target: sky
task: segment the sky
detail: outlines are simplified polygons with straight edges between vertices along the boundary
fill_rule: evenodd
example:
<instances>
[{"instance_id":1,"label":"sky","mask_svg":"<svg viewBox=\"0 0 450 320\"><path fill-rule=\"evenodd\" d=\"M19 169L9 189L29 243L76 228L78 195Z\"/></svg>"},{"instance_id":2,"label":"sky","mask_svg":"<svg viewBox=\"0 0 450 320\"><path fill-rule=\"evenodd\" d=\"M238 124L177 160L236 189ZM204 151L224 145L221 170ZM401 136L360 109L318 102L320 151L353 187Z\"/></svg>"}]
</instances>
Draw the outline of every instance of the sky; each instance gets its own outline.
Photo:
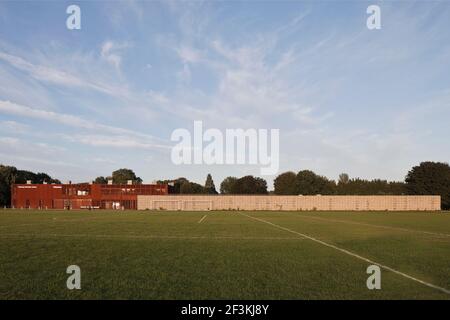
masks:
<instances>
[{"instance_id":1,"label":"sky","mask_svg":"<svg viewBox=\"0 0 450 320\"><path fill-rule=\"evenodd\" d=\"M409 169L425 160L449 162L450 111L450 2L376 1L131 1L0 1L0 163L27 170L45 172L63 181L84 182L124 167L133 169L145 182L182 177L203 184L208 173L212 174L217 188L226 176L260 175L259 165L175 165L171 160L171 134L177 127L192 130L194 121L202 121L205 128L230 129L280 129L280 172L309 169L334 180L344 171L351 177L403 180ZM372 4L380 5L381 13L381 30L368 30L366 8ZM81 8L81 30L68 30L66 8L74 3ZM263 176L271 189L274 176Z\"/></svg>"}]
</instances>

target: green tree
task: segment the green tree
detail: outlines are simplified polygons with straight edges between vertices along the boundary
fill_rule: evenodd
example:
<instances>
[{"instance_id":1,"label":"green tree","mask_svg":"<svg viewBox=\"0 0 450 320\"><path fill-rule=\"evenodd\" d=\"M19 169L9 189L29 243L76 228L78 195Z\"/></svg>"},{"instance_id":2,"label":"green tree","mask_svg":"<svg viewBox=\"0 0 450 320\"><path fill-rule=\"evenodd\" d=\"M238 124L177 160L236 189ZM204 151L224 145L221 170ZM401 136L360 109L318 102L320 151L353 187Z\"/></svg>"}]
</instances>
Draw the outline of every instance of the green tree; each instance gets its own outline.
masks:
<instances>
[{"instance_id":1,"label":"green tree","mask_svg":"<svg viewBox=\"0 0 450 320\"><path fill-rule=\"evenodd\" d=\"M401 195L406 193L405 183L401 182L389 182L385 180L376 179L368 181L364 179L356 178L354 179L350 179L347 183L343 183L339 182L336 189L338 194L345 195Z\"/></svg>"},{"instance_id":2,"label":"green tree","mask_svg":"<svg viewBox=\"0 0 450 320\"><path fill-rule=\"evenodd\" d=\"M423 162L418 166L414 166L408 173L405 179L406 185L406 189L409 194L420 195L441 195L441 205L443 209L450 209L450 166L446 163L427 161L429 162Z\"/></svg>"},{"instance_id":3,"label":"green tree","mask_svg":"<svg viewBox=\"0 0 450 320\"><path fill-rule=\"evenodd\" d=\"M137 177L133 170L125 168L115 170L112 174L113 183L116 184L126 184L128 180L132 180L134 183L138 183L138 184L142 183L142 179L139 177Z\"/></svg>"},{"instance_id":4,"label":"green tree","mask_svg":"<svg viewBox=\"0 0 450 320\"><path fill-rule=\"evenodd\" d=\"M205 193L210 194L217 194L217 193L214 182L212 178L211 174L208 174L205 183L205 188L204 186L205 192Z\"/></svg>"},{"instance_id":5,"label":"green tree","mask_svg":"<svg viewBox=\"0 0 450 320\"><path fill-rule=\"evenodd\" d=\"M388 185L388 193L386 194L395 195L400 195L407 194L406 184L405 182L391 181Z\"/></svg>"},{"instance_id":6,"label":"green tree","mask_svg":"<svg viewBox=\"0 0 450 320\"><path fill-rule=\"evenodd\" d=\"M274 180L274 193L280 195L293 195L297 194L296 183L296 175L293 171L289 171L279 174Z\"/></svg>"},{"instance_id":7,"label":"green tree","mask_svg":"<svg viewBox=\"0 0 450 320\"><path fill-rule=\"evenodd\" d=\"M36 184L41 184L45 182L48 183L60 183L60 181L56 179L51 178L48 174L44 173L34 173L30 171L22 170L17 170L16 174L15 175L15 183L26 183L27 181L31 181L31 183Z\"/></svg>"},{"instance_id":8,"label":"green tree","mask_svg":"<svg viewBox=\"0 0 450 320\"><path fill-rule=\"evenodd\" d=\"M60 183L60 181L51 177L45 173L34 173L30 171L23 170L19 170L12 166L8 166L0 165L0 206L11 206L11 185L15 183L21 184L25 183L29 180L33 183L38 184L45 183Z\"/></svg>"},{"instance_id":9,"label":"green tree","mask_svg":"<svg viewBox=\"0 0 450 320\"><path fill-rule=\"evenodd\" d=\"M94 183L97 184L107 184L108 180L107 178L103 176L98 176L100 177L95 178Z\"/></svg>"},{"instance_id":10,"label":"green tree","mask_svg":"<svg viewBox=\"0 0 450 320\"><path fill-rule=\"evenodd\" d=\"M342 173L339 175L339 179L338 184L346 184L348 183L350 179L349 180L349 175L346 173Z\"/></svg>"},{"instance_id":11,"label":"green tree","mask_svg":"<svg viewBox=\"0 0 450 320\"><path fill-rule=\"evenodd\" d=\"M181 184L180 191L181 194L201 194L205 193L205 190L203 186L197 183L186 181Z\"/></svg>"},{"instance_id":12,"label":"green tree","mask_svg":"<svg viewBox=\"0 0 450 320\"><path fill-rule=\"evenodd\" d=\"M9 206L11 203L11 184L15 183L15 179L17 175L17 171L18 171L15 167L9 166L0 165L0 206Z\"/></svg>"},{"instance_id":13,"label":"green tree","mask_svg":"<svg viewBox=\"0 0 450 320\"><path fill-rule=\"evenodd\" d=\"M308 195L318 195L316 194L327 195L334 194L335 192L336 186L335 182L326 178L327 177L320 176L309 170L302 170L304 171L299 171L296 177L296 186L297 194Z\"/></svg>"},{"instance_id":14,"label":"green tree","mask_svg":"<svg viewBox=\"0 0 450 320\"><path fill-rule=\"evenodd\" d=\"M223 194L234 194L236 189L235 187L236 185L236 181L239 180L235 177L230 177L232 176L225 178L220 185L220 193Z\"/></svg>"},{"instance_id":15,"label":"green tree","mask_svg":"<svg viewBox=\"0 0 450 320\"><path fill-rule=\"evenodd\" d=\"M249 175L237 179L236 184L235 182L233 193L240 194L267 194L267 183L264 179L260 178Z\"/></svg>"},{"instance_id":16,"label":"green tree","mask_svg":"<svg viewBox=\"0 0 450 320\"><path fill-rule=\"evenodd\" d=\"M35 176L35 183L42 183L46 182L47 183L51 183L60 184L61 182L60 180L52 178L52 177L45 173L38 172Z\"/></svg>"},{"instance_id":17,"label":"green tree","mask_svg":"<svg viewBox=\"0 0 450 320\"><path fill-rule=\"evenodd\" d=\"M169 188L169 194L180 194L181 192L181 185L185 182L189 182L188 179L184 178L185 177L181 177L176 179L170 180L158 180L157 183L160 184L167 184Z\"/></svg>"}]
</instances>

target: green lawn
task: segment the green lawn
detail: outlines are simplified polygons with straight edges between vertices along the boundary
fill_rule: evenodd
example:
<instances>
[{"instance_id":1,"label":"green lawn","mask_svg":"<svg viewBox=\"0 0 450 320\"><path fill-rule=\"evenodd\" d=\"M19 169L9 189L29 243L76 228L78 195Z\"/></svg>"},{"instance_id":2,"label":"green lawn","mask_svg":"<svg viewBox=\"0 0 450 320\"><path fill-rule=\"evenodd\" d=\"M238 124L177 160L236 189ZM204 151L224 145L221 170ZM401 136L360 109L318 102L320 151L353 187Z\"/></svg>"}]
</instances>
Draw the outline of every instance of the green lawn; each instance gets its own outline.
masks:
<instances>
[{"instance_id":1,"label":"green lawn","mask_svg":"<svg viewBox=\"0 0 450 320\"><path fill-rule=\"evenodd\" d=\"M437 212L357 212L163 212L141 211L66 211L0 210L0 299L241 299L449 299L450 295L391 271L382 269L381 290L368 290L366 286L368 262L351 255L353 253L440 288L450 290L450 214ZM66 267L74 264L81 268L81 290L67 290L66 285Z\"/></svg>"}]
</instances>

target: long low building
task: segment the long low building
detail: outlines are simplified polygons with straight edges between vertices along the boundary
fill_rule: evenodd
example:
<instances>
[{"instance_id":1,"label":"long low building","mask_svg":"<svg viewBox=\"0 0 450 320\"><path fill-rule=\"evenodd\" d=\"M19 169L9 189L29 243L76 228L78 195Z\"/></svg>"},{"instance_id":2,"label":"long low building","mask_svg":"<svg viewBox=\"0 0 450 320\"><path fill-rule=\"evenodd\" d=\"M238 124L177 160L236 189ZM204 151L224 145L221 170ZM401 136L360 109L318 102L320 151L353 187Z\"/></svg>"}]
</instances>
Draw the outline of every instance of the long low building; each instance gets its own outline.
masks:
<instances>
[{"instance_id":1,"label":"long low building","mask_svg":"<svg viewBox=\"0 0 450 320\"><path fill-rule=\"evenodd\" d=\"M137 199L138 195L168 195L168 186L161 184L133 184L130 180L128 184L92 184L88 183L74 184L15 184L11 186L11 207L21 209L137 209Z\"/></svg>"},{"instance_id":2,"label":"long low building","mask_svg":"<svg viewBox=\"0 0 450 320\"><path fill-rule=\"evenodd\" d=\"M357 196L340 195L334 196L288 196L266 195L173 195L157 196L139 195L137 206L138 210L180 210L187 211L210 210L258 210L279 211L283 210L290 211L310 210L331 211L432 211L441 210L441 197L437 195L414 196L410 195L389 196L385 195Z\"/></svg>"}]
</instances>

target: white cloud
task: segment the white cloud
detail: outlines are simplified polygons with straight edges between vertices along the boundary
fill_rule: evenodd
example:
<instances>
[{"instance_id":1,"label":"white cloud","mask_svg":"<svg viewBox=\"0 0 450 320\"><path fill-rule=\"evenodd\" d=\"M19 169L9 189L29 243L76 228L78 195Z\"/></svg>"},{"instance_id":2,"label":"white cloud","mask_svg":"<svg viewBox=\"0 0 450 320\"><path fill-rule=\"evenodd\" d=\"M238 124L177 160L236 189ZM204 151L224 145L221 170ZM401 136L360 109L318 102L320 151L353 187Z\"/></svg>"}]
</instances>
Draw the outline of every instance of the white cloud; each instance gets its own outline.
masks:
<instances>
[{"instance_id":1,"label":"white cloud","mask_svg":"<svg viewBox=\"0 0 450 320\"><path fill-rule=\"evenodd\" d=\"M198 62L201 58L201 55L199 51L192 47L188 46L182 46L176 50L179 56L184 63L194 63Z\"/></svg>"},{"instance_id":2,"label":"white cloud","mask_svg":"<svg viewBox=\"0 0 450 320\"><path fill-rule=\"evenodd\" d=\"M113 96L126 96L126 91L121 87L110 86L103 83L96 82L55 68L34 64L18 56L13 55L0 51L0 59L8 63L12 66L22 71L26 72L33 77L38 80L44 81L69 87L76 87L87 88Z\"/></svg>"},{"instance_id":3,"label":"white cloud","mask_svg":"<svg viewBox=\"0 0 450 320\"><path fill-rule=\"evenodd\" d=\"M166 145L152 143L142 139L138 139L135 137L115 135L115 136L106 135L90 134L77 134L73 135L60 135L67 140L74 142L92 146L101 147L126 148L151 150L158 149L169 149L170 147Z\"/></svg>"},{"instance_id":4,"label":"white cloud","mask_svg":"<svg viewBox=\"0 0 450 320\"><path fill-rule=\"evenodd\" d=\"M23 117L27 117L50 121L57 122L61 124L77 127L84 128L92 128L96 126L93 123L86 121L79 117L71 115L58 113L52 111L48 111L39 109L35 109L30 107L17 104L13 103L9 101L0 101L0 112L14 115Z\"/></svg>"},{"instance_id":5,"label":"white cloud","mask_svg":"<svg viewBox=\"0 0 450 320\"><path fill-rule=\"evenodd\" d=\"M110 158L96 157L92 158L88 160L91 161L98 163L107 164L117 164L117 162Z\"/></svg>"},{"instance_id":6,"label":"white cloud","mask_svg":"<svg viewBox=\"0 0 450 320\"><path fill-rule=\"evenodd\" d=\"M0 130L5 132L17 134L23 134L29 132L29 126L25 124L14 121L0 121Z\"/></svg>"},{"instance_id":7,"label":"white cloud","mask_svg":"<svg viewBox=\"0 0 450 320\"><path fill-rule=\"evenodd\" d=\"M170 100L166 95L160 92L152 91L154 90L149 90L146 94L150 100L151 101L158 104L167 104Z\"/></svg>"},{"instance_id":8,"label":"white cloud","mask_svg":"<svg viewBox=\"0 0 450 320\"><path fill-rule=\"evenodd\" d=\"M84 86L85 84L78 78L64 72L43 66L35 65L25 60L20 57L8 54L0 51L0 58L20 70L25 71L29 73L33 76L38 79L70 86Z\"/></svg>"},{"instance_id":9,"label":"white cloud","mask_svg":"<svg viewBox=\"0 0 450 320\"><path fill-rule=\"evenodd\" d=\"M100 53L102 58L110 64L113 65L116 70L120 72L121 65L122 61L122 51L129 46L127 43L118 43L108 40L103 43L101 47L101 51Z\"/></svg>"},{"instance_id":10,"label":"white cloud","mask_svg":"<svg viewBox=\"0 0 450 320\"><path fill-rule=\"evenodd\" d=\"M102 132L119 135L125 135L137 137L151 141L161 141L161 140L150 135L144 134L138 132L123 128L105 125L76 116L68 114L60 113L33 108L13 103L9 101L4 101L0 100L0 112L22 117L26 117L49 121L72 127L93 130L97 132Z\"/></svg>"},{"instance_id":11,"label":"white cloud","mask_svg":"<svg viewBox=\"0 0 450 320\"><path fill-rule=\"evenodd\" d=\"M129 22L131 18L133 22L141 22L145 16L145 8L143 8L145 1L127 0L122 0L119 5L113 2L104 2L105 12L108 12L108 18L112 25L116 28L123 28L123 25L128 22Z\"/></svg>"},{"instance_id":12,"label":"white cloud","mask_svg":"<svg viewBox=\"0 0 450 320\"><path fill-rule=\"evenodd\" d=\"M4 151L4 150L8 150L12 156L13 152L14 153L26 155L27 154L39 155L41 156L50 157L54 156L61 155L66 151L66 149L58 146L52 146L47 143L43 142L32 142L14 137L4 136L6 137L0 137L0 149Z\"/></svg>"}]
</instances>

